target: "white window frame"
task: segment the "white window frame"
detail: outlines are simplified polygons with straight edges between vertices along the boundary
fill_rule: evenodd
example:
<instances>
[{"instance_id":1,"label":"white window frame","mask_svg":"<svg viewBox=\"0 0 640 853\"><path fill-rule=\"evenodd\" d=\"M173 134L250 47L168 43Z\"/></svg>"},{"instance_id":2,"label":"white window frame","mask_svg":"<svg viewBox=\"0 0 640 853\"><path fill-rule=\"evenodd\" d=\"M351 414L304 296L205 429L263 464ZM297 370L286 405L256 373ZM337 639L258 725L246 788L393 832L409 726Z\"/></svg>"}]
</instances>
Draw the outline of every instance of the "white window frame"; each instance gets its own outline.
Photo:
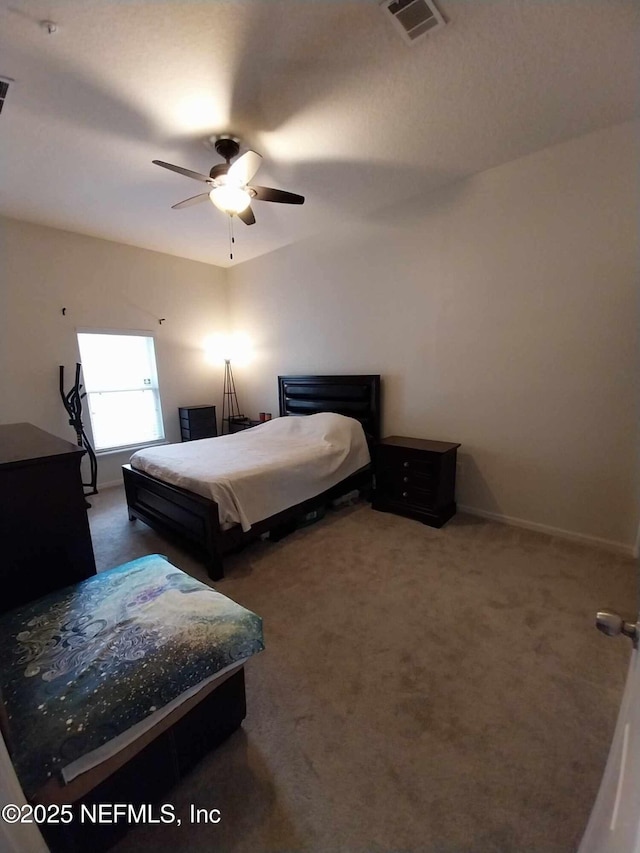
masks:
<instances>
[{"instance_id":1,"label":"white window frame","mask_svg":"<svg viewBox=\"0 0 640 853\"><path fill-rule=\"evenodd\" d=\"M156 403L159 415L159 422L163 436L154 440L118 445L94 450L97 456L110 454L163 444L167 443L164 420L157 363L156 338L153 331L146 330L82 327L76 327L76 344L78 355L78 361L82 363L79 340L79 334L98 335L129 336L151 338L153 345L153 365L152 386L145 386L145 390L153 390L156 394ZM89 422L92 438L94 437L93 421L90 406L88 402L89 393L101 393L93 391L88 392L84 381L84 374L82 374L81 381L83 386L82 391L88 394L83 400L83 406L89 414Z\"/></svg>"}]
</instances>

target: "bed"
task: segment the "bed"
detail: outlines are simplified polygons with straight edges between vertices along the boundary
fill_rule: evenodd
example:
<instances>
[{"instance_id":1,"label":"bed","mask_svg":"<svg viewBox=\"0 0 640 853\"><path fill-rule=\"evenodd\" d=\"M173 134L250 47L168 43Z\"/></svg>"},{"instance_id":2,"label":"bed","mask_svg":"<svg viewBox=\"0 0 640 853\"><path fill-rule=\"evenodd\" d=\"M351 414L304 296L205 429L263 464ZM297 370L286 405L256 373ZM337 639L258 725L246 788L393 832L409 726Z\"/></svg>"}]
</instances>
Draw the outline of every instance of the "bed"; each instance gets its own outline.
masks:
<instances>
[{"instance_id":1,"label":"bed","mask_svg":"<svg viewBox=\"0 0 640 853\"><path fill-rule=\"evenodd\" d=\"M193 549L204 561L209 576L216 581L224 576L224 556L267 533L276 540L294 527L297 519L325 505L330 501L356 489L365 491L371 487L372 465L368 463L329 486L260 519L238 518L239 523L229 523L227 512L220 513L219 502L213 497L170 482L157 472L153 474L138 470L131 464L122 466L128 510L130 520L140 519L163 534L175 537ZM357 420L361 425L370 451L380 439L380 375L305 375L278 377L279 414L281 418L328 413L333 413ZM230 441L246 442L248 433L266 430L268 424L221 439L206 439L211 442Z\"/></svg>"}]
</instances>

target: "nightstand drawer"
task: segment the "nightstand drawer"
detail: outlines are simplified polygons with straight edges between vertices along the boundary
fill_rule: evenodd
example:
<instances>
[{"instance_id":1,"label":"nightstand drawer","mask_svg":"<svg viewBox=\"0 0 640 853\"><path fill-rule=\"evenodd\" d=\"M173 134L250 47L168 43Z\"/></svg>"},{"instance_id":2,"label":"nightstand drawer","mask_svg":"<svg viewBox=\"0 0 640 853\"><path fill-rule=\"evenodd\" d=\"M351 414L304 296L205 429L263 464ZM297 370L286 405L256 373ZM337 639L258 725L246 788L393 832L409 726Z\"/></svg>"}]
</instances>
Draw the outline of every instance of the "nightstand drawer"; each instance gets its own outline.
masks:
<instances>
[{"instance_id":1,"label":"nightstand drawer","mask_svg":"<svg viewBox=\"0 0 640 853\"><path fill-rule=\"evenodd\" d=\"M382 498L403 504L419 507L427 507L431 508L435 506L437 501L437 488L425 489L401 483L393 483L389 485L383 485L378 478L376 484L376 488Z\"/></svg>"},{"instance_id":2,"label":"nightstand drawer","mask_svg":"<svg viewBox=\"0 0 640 853\"><path fill-rule=\"evenodd\" d=\"M414 468L394 468L379 468L377 471L376 480L379 487L387 491L402 491L408 488L435 493L437 491L438 479L436 471L427 471L426 473L421 470Z\"/></svg>"},{"instance_id":3,"label":"nightstand drawer","mask_svg":"<svg viewBox=\"0 0 640 853\"><path fill-rule=\"evenodd\" d=\"M260 425L265 422L248 418L228 418L228 430L231 435Z\"/></svg>"},{"instance_id":4,"label":"nightstand drawer","mask_svg":"<svg viewBox=\"0 0 640 853\"><path fill-rule=\"evenodd\" d=\"M382 446L378 447L378 468L424 476L437 477L440 458L437 454L413 452L400 448Z\"/></svg>"}]
</instances>

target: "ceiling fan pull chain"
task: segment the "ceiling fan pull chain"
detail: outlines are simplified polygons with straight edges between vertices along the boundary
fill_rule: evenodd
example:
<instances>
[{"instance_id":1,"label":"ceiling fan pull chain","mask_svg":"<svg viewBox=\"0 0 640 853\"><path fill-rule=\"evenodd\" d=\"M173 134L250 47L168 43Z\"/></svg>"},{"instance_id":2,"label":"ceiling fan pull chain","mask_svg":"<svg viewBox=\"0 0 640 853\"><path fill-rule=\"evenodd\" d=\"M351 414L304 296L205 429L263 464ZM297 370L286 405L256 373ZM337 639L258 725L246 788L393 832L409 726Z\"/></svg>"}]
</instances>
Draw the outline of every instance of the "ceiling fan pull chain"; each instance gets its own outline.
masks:
<instances>
[{"instance_id":1,"label":"ceiling fan pull chain","mask_svg":"<svg viewBox=\"0 0 640 853\"><path fill-rule=\"evenodd\" d=\"M230 260L233 260L233 251L232 249L234 241L233 236L233 232L232 217L233 216L229 215L229 225L228 229L229 237L229 254Z\"/></svg>"},{"instance_id":2,"label":"ceiling fan pull chain","mask_svg":"<svg viewBox=\"0 0 640 853\"><path fill-rule=\"evenodd\" d=\"M234 218L234 214L231 214L230 218L231 220L231 243L235 245L234 226L234 221L233 223Z\"/></svg>"}]
</instances>

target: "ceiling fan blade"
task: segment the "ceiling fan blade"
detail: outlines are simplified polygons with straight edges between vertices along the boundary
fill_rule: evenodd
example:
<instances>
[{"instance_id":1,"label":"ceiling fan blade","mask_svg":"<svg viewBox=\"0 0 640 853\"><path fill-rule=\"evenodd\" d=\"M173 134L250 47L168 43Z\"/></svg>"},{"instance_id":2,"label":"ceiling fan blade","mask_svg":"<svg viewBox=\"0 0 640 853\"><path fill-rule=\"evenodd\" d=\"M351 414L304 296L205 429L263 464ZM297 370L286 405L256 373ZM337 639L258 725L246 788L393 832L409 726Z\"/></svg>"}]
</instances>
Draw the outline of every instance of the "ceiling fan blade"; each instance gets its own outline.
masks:
<instances>
[{"instance_id":1,"label":"ceiling fan blade","mask_svg":"<svg viewBox=\"0 0 640 853\"><path fill-rule=\"evenodd\" d=\"M304 196L272 188L256 186L252 186L249 188L255 192L255 198L262 201L275 202L289 204L303 204L305 200Z\"/></svg>"},{"instance_id":2,"label":"ceiling fan blade","mask_svg":"<svg viewBox=\"0 0 640 853\"><path fill-rule=\"evenodd\" d=\"M236 215L247 225L251 225L256 223L255 216L250 206L243 211Z\"/></svg>"},{"instance_id":3,"label":"ceiling fan blade","mask_svg":"<svg viewBox=\"0 0 640 853\"><path fill-rule=\"evenodd\" d=\"M159 160L152 160L153 163L162 167L191 178L202 181L206 183L210 183L211 179L210 177L194 171Z\"/></svg>"},{"instance_id":4,"label":"ceiling fan blade","mask_svg":"<svg viewBox=\"0 0 640 853\"><path fill-rule=\"evenodd\" d=\"M180 209L194 205L202 202L209 199L209 193L202 193L184 200L171 206L172 209Z\"/></svg>"},{"instance_id":5,"label":"ceiling fan blade","mask_svg":"<svg viewBox=\"0 0 640 853\"><path fill-rule=\"evenodd\" d=\"M245 186L257 172L262 162L262 156L256 152L249 150L239 157L230 167L227 174L231 182L237 182L240 186Z\"/></svg>"}]
</instances>

